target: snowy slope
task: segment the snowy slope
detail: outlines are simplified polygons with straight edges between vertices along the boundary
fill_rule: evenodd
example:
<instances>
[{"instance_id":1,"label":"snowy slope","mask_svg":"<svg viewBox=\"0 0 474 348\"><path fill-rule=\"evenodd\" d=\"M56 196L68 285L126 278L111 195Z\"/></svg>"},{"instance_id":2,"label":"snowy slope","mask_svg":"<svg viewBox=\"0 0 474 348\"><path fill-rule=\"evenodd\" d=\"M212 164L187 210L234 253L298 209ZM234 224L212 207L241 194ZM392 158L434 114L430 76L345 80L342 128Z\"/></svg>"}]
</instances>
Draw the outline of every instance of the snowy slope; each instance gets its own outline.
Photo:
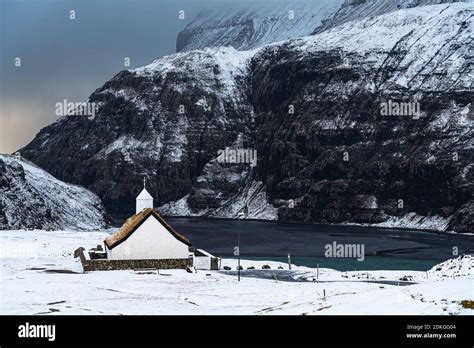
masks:
<instances>
[{"instance_id":1,"label":"snowy slope","mask_svg":"<svg viewBox=\"0 0 474 348\"><path fill-rule=\"evenodd\" d=\"M201 11L195 19L189 23L185 29L178 34L177 43L177 51L187 51L198 48L225 46L231 46L240 50L244 50L262 46L269 43L311 34L314 29L321 25L323 21L332 17L344 2L344 0L326 0L322 1L310 0L287 1L283 0L273 0L271 1L257 1L247 8L227 6L223 9L218 7ZM293 11L294 18L290 19L291 11Z\"/></svg>"},{"instance_id":2,"label":"snowy slope","mask_svg":"<svg viewBox=\"0 0 474 348\"><path fill-rule=\"evenodd\" d=\"M182 93L197 83L203 91L211 93L218 93L221 99L219 107L224 111L224 102L226 99L231 101L236 108L242 103L246 103L244 92L242 89L243 79L248 73L248 64L255 51L238 51L231 47L221 47L213 49L205 48L201 50L196 50L182 54L169 55L155 60L151 64L130 71L131 72L149 79L160 77L164 79L171 76L185 75L192 70L194 82L187 79L181 79L175 82L173 87L176 92ZM198 99L195 104L198 107L205 109L210 107L205 99ZM127 99L130 96L124 95Z\"/></svg>"},{"instance_id":3,"label":"snowy slope","mask_svg":"<svg viewBox=\"0 0 474 348\"><path fill-rule=\"evenodd\" d=\"M449 3L460 1L469 2L473 0L372 0L368 1L352 0L275 0L267 1L257 0L252 3L237 7L227 4L221 8L219 6L201 11L178 35L177 42L177 52L207 47L230 46L240 50L245 50L259 47L276 42L322 32L326 30L351 21L364 19L381 15L402 9L434 4ZM290 11L293 11L294 19L289 19Z\"/></svg>"},{"instance_id":4,"label":"snowy slope","mask_svg":"<svg viewBox=\"0 0 474 348\"><path fill-rule=\"evenodd\" d=\"M358 20L381 15L402 9L407 9L420 6L459 2L472 2L472 0L373 0L367 1L351 0L347 0L334 15L332 18L319 27L315 29L314 33L319 33L326 30L351 21Z\"/></svg>"},{"instance_id":5,"label":"snowy slope","mask_svg":"<svg viewBox=\"0 0 474 348\"><path fill-rule=\"evenodd\" d=\"M442 91L451 90L471 90L474 79L474 69L471 63L474 41L473 35L474 27L474 4L457 3L459 4L425 6L396 12L345 24L316 35L294 40L289 42L290 47L301 55L312 55L319 51L340 50L353 54L347 56L349 65L354 54L364 57L368 64L379 70L391 65L398 70L391 76L382 76L374 81L374 85L365 86L369 89L390 89L400 87L418 91L437 89ZM402 52L401 56L391 57L395 52ZM278 48L279 44L267 46ZM446 72L449 76L445 77Z\"/></svg>"},{"instance_id":6,"label":"snowy slope","mask_svg":"<svg viewBox=\"0 0 474 348\"><path fill-rule=\"evenodd\" d=\"M64 183L33 164L25 160L18 160L11 156L5 155L0 155L0 191L2 202L1 207L1 216L6 229L13 228L29 228L86 230L101 229L107 226L108 219L100 200L95 194L81 187Z\"/></svg>"},{"instance_id":7,"label":"snowy slope","mask_svg":"<svg viewBox=\"0 0 474 348\"><path fill-rule=\"evenodd\" d=\"M447 261L426 272L405 270L393 271L369 271L369 283L366 271L342 272L325 268L315 269L293 265L290 272L287 264L267 261L240 260L244 268L253 266L263 272L262 277L252 278L245 276L238 282L234 273L219 271L200 271L191 274L183 270L160 270L159 274L147 274L131 271L114 271L82 273L82 268L78 260L73 258L73 252L78 246L95 247L109 234L102 232L86 232L79 234L68 231L0 231L0 271L2 278L0 285L0 310L1 314L20 315L44 314L75 315L87 314L120 315L180 314L201 315L205 314L224 315L285 315L319 315L334 314L357 315L383 314L434 315L473 315L472 309L463 308L459 302L473 299L474 264L472 256L468 255ZM229 266L235 271L238 260L224 259L221 266ZM282 281L282 275L289 275L299 282ZM417 284L400 286L407 279ZM272 269L264 271L260 269L266 263ZM319 275L318 282L313 280Z\"/></svg>"},{"instance_id":8,"label":"snowy slope","mask_svg":"<svg viewBox=\"0 0 474 348\"><path fill-rule=\"evenodd\" d=\"M438 215L432 216L426 216L420 215L412 212L406 214L402 216L392 216L383 222L379 223L369 224L347 223L347 225L357 225L376 226L388 228L397 228L416 229L436 231L445 231L449 230L449 218L443 217Z\"/></svg>"}]
</instances>

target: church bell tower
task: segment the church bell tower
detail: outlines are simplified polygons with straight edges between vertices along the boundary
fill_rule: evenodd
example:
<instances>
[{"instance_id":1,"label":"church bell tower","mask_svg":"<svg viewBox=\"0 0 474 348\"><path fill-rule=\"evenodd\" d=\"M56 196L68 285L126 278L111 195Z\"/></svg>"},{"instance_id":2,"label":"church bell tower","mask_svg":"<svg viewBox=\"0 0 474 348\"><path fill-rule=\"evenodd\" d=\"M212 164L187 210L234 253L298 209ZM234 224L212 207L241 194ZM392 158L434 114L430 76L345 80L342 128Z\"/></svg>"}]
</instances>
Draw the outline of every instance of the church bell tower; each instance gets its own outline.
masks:
<instances>
[{"instance_id":1,"label":"church bell tower","mask_svg":"<svg viewBox=\"0 0 474 348\"><path fill-rule=\"evenodd\" d=\"M146 190L146 180L144 177L143 182L143 189L140 193L136 198L136 214L140 213L143 209L148 208L153 208L153 198L150 193Z\"/></svg>"}]
</instances>

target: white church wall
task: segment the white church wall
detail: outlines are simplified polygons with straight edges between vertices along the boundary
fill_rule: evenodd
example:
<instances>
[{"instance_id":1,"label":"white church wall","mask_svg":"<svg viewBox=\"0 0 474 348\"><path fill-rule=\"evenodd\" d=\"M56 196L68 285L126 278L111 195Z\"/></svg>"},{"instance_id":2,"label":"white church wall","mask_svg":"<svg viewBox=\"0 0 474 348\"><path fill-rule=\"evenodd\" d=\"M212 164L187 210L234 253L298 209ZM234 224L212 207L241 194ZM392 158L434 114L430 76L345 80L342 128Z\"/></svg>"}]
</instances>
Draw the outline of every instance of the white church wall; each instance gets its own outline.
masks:
<instances>
[{"instance_id":1,"label":"white church wall","mask_svg":"<svg viewBox=\"0 0 474 348\"><path fill-rule=\"evenodd\" d=\"M163 259L188 258L189 252L189 247L185 244L175 238L155 217L151 215L127 239L112 249L107 249L107 255L109 259Z\"/></svg>"},{"instance_id":2,"label":"white church wall","mask_svg":"<svg viewBox=\"0 0 474 348\"><path fill-rule=\"evenodd\" d=\"M195 269L200 270L210 270L211 268L211 258L207 256L195 256L194 259L194 265Z\"/></svg>"}]
</instances>

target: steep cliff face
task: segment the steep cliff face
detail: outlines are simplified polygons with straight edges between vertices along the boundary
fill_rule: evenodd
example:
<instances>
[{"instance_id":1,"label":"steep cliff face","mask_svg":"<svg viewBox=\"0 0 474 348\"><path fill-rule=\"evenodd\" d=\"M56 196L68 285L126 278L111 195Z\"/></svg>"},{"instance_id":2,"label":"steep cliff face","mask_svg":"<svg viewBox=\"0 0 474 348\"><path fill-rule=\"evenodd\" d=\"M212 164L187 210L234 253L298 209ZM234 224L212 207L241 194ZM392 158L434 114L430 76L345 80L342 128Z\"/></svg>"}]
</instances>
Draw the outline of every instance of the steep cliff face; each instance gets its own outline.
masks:
<instances>
[{"instance_id":1,"label":"steep cliff face","mask_svg":"<svg viewBox=\"0 0 474 348\"><path fill-rule=\"evenodd\" d=\"M95 230L107 227L110 220L97 196L84 188L59 181L43 170L24 160L20 160L10 156L0 155L0 219L2 224L1 229L23 229L27 228L50 229Z\"/></svg>"},{"instance_id":2,"label":"steep cliff face","mask_svg":"<svg viewBox=\"0 0 474 348\"><path fill-rule=\"evenodd\" d=\"M406 221L428 227L451 228L466 232L473 230L472 212L473 208L473 165L474 125L472 116L473 50L473 5L460 4L448 6L431 6L401 11L338 27L318 35L264 48L252 60L252 85L258 133L256 142L259 152L264 154L258 167L259 175L265 178L267 192L274 202L292 199L296 202L294 209L283 207L279 209L280 218L301 221L376 223L382 222L405 225ZM391 101L417 101L421 115L384 115L381 106ZM418 220L407 212L414 212L429 218ZM290 105L295 109L293 114L288 112ZM388 214L401 219L388 219Z\"/></svg>"},{"instance_id":3,"label":"steep cliff face","mask_svg":"<svg viewBox=\"0 0 474 348\"><path fill-rule=\"evenodd\" d=\"M234 8L228 4L223 8L218 7L202 11L177 36L177 52L181 52L208 47L231 46L240 50L252 49L276 42L322 32L353 20L359 20L388 13L402 9L433 4L460 2L468 2L473 0L300 0L296 1L278 0L271 1L256 1L246 9Z\"/></svg>"},{"instance_id":4,"label":"steep cliff face","mask_svg":"<svg viewBox=\"0 0 474 348\"><path fill-rule=\"evenodd\" d=\"M473 91L473 4L459 3L413 8L347 23L315 35L270 45L251 51L237 51L232 48L216 48L185 52L158 59L146 67L120 73L92 94L89 101L97 104L97 116L92 120L78 116L68 116L45 128L20 153L63 180L84 185L98 194L112 213L131 212L143 176L147 176L150 189L162 211L173 215L202 215L220 217L240 217L335 223L379 223L465 232L473 230ZM226 148L257 149L258 159L256 167L244 163L223 163L218 160L218 151ZM402 113L404 104L414 105L414 113Z\"/></svg>"}]
</instances>

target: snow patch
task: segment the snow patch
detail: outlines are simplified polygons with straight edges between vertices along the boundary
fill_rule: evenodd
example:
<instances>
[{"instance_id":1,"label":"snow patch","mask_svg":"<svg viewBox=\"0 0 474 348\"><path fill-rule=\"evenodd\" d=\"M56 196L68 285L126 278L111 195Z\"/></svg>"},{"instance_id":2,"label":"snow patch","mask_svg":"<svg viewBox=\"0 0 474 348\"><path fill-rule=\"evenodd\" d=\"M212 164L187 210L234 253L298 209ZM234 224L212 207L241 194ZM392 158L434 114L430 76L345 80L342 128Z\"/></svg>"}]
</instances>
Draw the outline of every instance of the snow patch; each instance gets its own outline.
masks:
<instances>
[{"instance_id":1,"label":"snow patch","mask_svg":"<svg viewBox=\"0 0 474 348\"><path fill-rule=\"evenodd\" d=\"M415 213L409 213L401 217L392 216L387 220L383 222L378 224L374 224L374 226L388 227L395 228L404 228L423 229L441 231L446 231L448 227L449 219L436 215L431 217L419 215Z\"/></svg>"}]
</instances>

